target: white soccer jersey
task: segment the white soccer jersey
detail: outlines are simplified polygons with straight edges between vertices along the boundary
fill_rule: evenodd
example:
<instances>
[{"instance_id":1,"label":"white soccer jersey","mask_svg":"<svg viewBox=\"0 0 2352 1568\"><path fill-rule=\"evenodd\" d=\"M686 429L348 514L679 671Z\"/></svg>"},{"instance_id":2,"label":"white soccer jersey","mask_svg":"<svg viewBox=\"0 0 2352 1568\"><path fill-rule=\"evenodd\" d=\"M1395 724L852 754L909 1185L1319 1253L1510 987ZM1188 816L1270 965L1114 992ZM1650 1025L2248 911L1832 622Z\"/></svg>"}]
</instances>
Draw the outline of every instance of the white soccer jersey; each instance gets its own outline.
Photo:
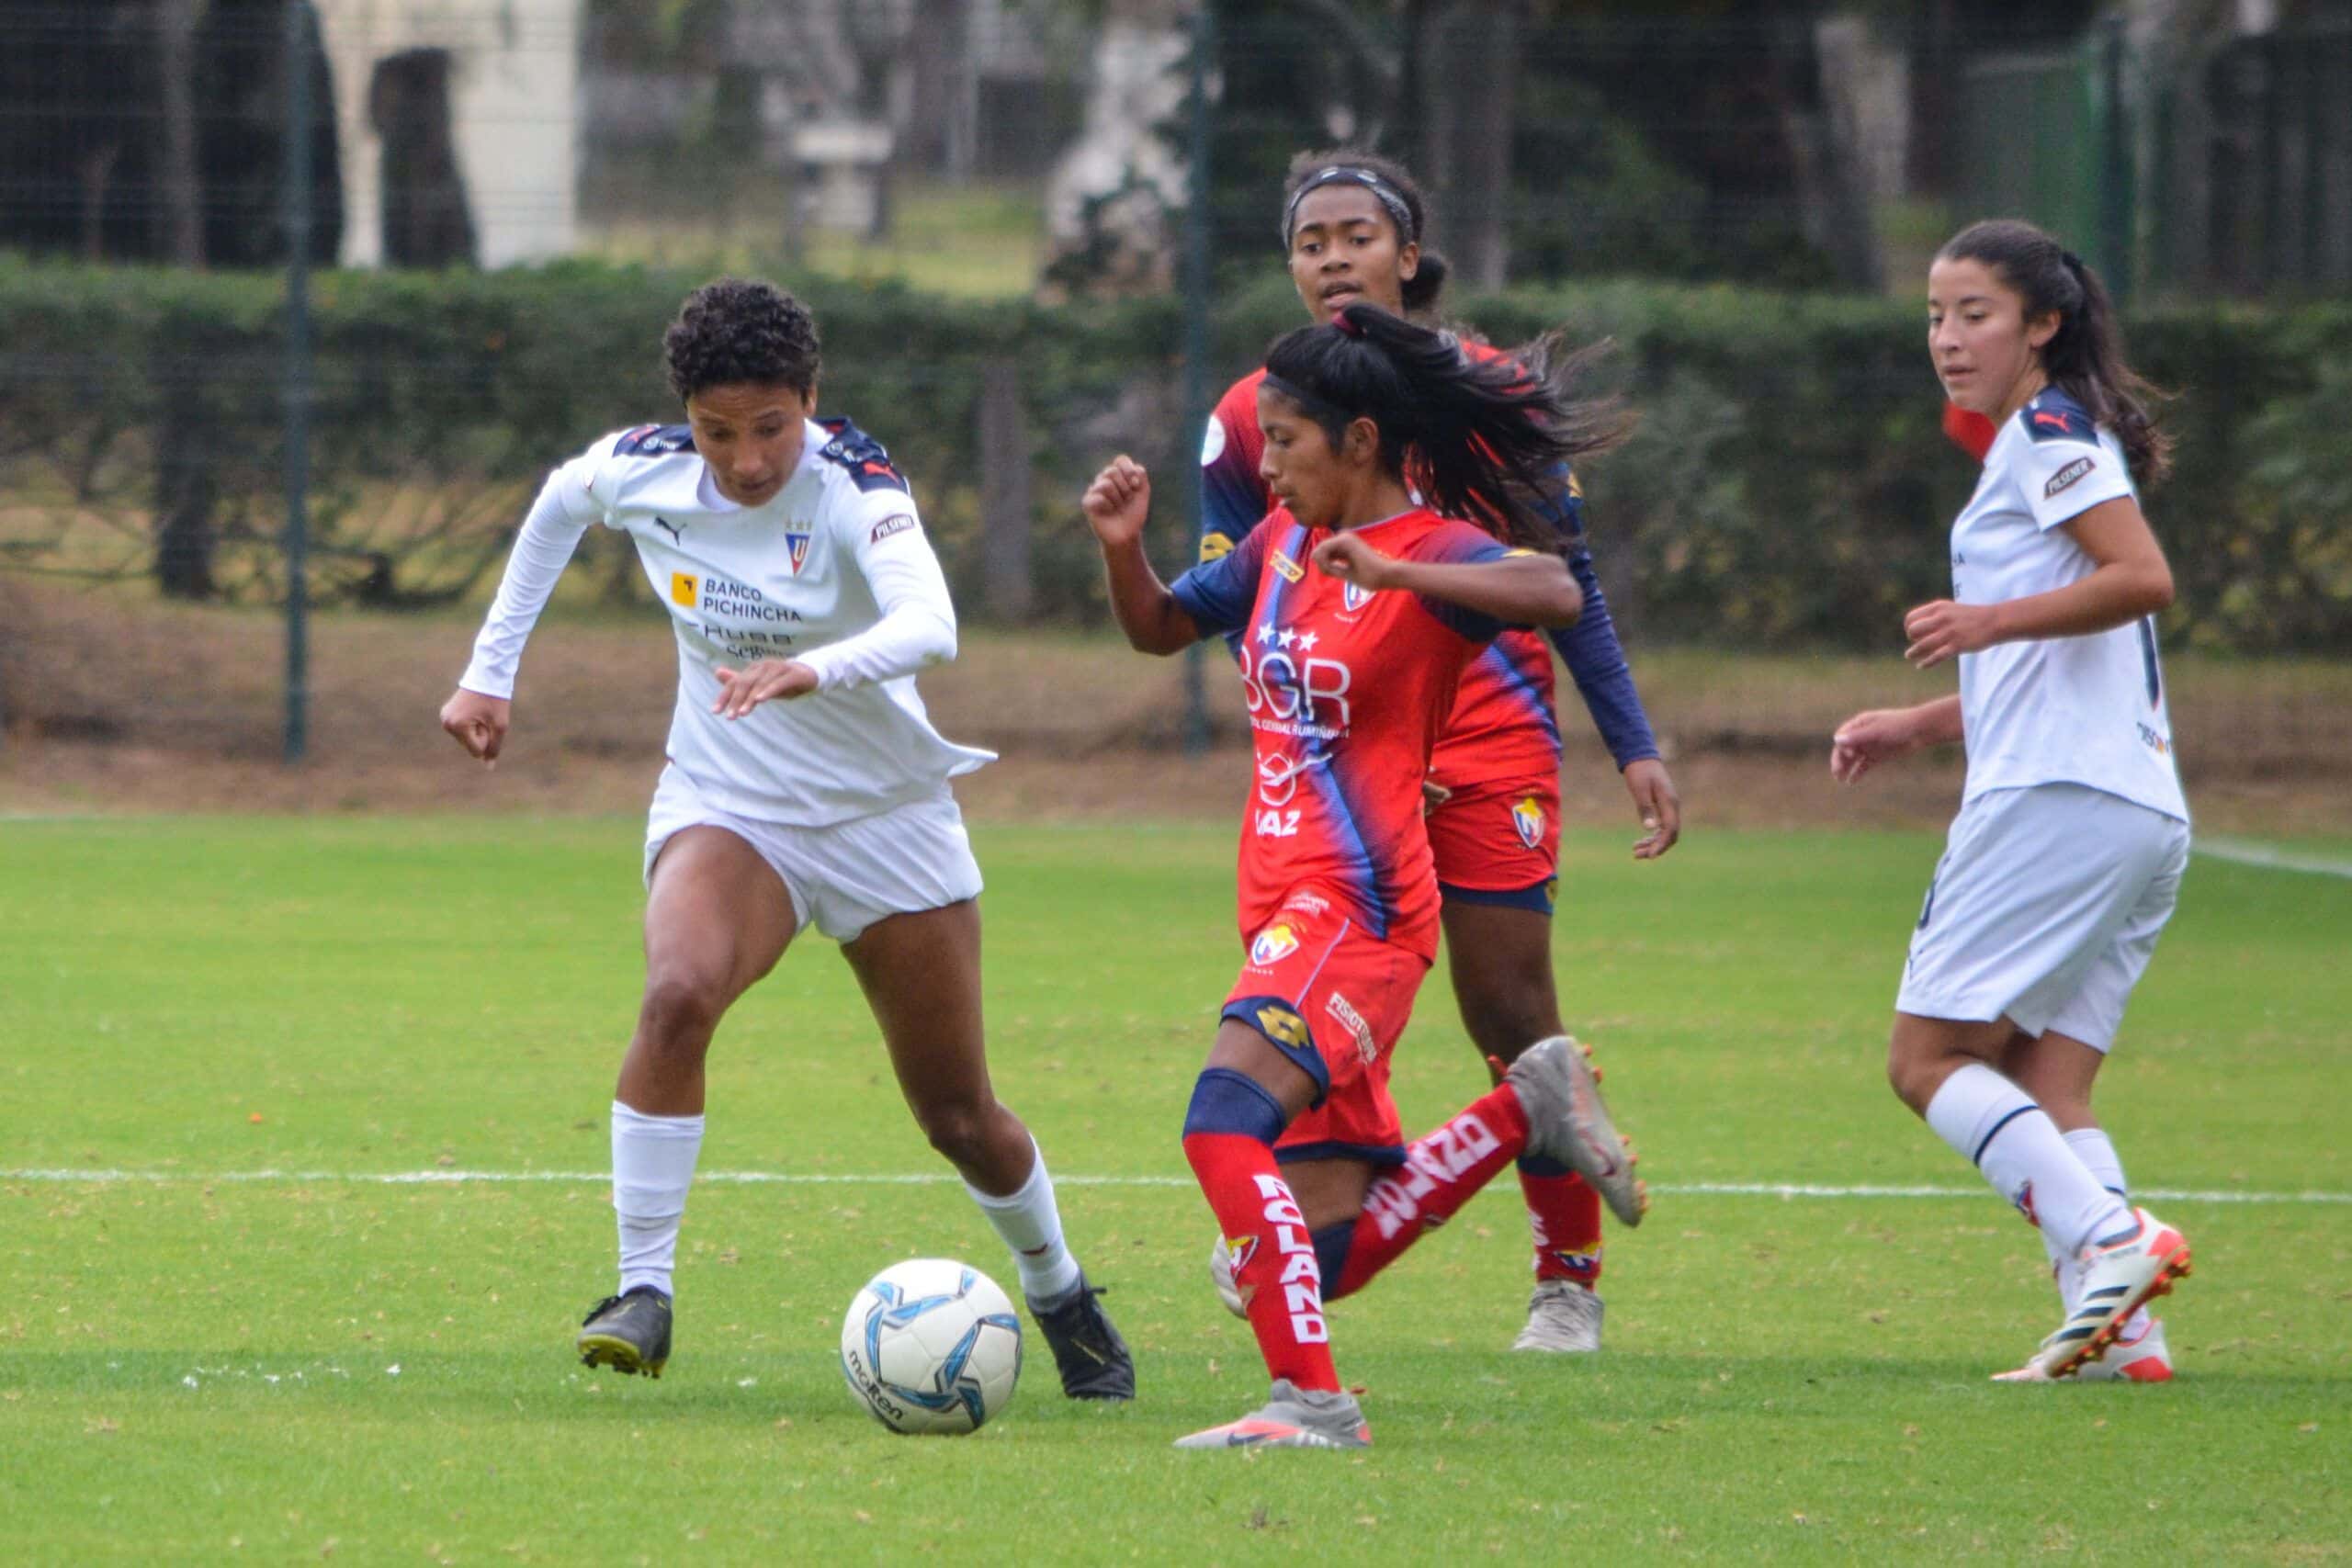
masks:
<instances>
[{"instance_id":1,"label":"white soccer jersey","mask_svg":"<svg viewBox=\"0 0 2352 1568\"><path fill-rule=\"evenodd\" d=\"M1958 659L1967 761L1965 800L1992 790L2051 783L2075 783L2109 793L2186 822L2188 816L2173 759L2171 732L2154 626L2144 620L2093 635L2003 643ZM2112 498L2136 496L2120 442L2109 430L2097 429L2075 400L2053 388L2038 395L2003 426L1988 452L1977 489L1951 530L1954 600L1964 604L1993 604L2055 590L2089 575L2097 565L2060 525Z\"/></svg>"},{"instance_id":2,"label":"white soccer jersey","mask_svg":"<svg viewBox=\"0 0 2352 1568\"><path fill-rule=\"evenodd\" d=\"M679 654L678 697L666 750L710 804L745 818L808 827L842 822L938 794L946 780L993 761L993 753L949 743L930 724L912 671L955 656L956 621L943 574L925 538L912 498L881 446L843 419L808 423L800 463L775 497L744 509L720 496L686 426L643 426L603 438L551 475L526 523L461 686L493 696L511 696L524 643L588 525L599 523L631 535L649 581L673 620ZM737 720L712 712L722 690L714 671L789 657L818 671L820 689L799 699L767 701Z\"/></svg>"}]
</instances>

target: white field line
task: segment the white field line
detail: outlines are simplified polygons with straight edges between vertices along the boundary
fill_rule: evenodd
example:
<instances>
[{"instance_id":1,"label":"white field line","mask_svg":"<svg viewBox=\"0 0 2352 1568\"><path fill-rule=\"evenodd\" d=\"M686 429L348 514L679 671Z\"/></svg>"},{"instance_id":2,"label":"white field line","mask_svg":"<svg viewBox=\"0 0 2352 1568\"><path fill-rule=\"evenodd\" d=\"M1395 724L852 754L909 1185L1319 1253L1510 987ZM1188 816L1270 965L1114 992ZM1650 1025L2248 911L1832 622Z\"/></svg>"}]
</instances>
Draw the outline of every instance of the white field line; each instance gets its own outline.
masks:
<instances>
[{"instance_id":1,"label":"white field line","mask_svg":"<svg viewBox=\"0 0 2352 1568\"><path fill-rule=\"evenodd\" d=\"M2192 845L2194 852L2233 863L2264 868L2352 878L2352 863L2301 853L2256 840L2224 838L2196 838Z\"/></svg>"},{"instance_id":2,"label":"white field line","mask_svg":"<svg viewBox=\"0 0 2352 1568\"><path fill-rule=\"evenodd\" d=\"M492 1171L447 1169L382 1172L345 1172L266 1169L203 1173L111 1168L0 1168L0 1183L106 1185L350 1184L371 1185L557 1184L609 1185L610 1173L587 1171ZM1661 1195L1762 1197L1784 1200L1962 1199L1982 1196L1983 1186L1833 1184L1762 1182L1651 1183L1651 1192ZM945 1185L960 1180L952 1173L802 1173L752 1170L697 1172L697 1184L737 1185L892 1186ZM2352 1192L2318 1190L2285 1191L2143 1189L2133 1196L2149 1201L2267 1205L2289 1204L2352 1205ZM1192 1189L1192 1179L1170 1175L1113 1176L1056 1173L1057 1186Z\"/></svg>"}]
</instances>

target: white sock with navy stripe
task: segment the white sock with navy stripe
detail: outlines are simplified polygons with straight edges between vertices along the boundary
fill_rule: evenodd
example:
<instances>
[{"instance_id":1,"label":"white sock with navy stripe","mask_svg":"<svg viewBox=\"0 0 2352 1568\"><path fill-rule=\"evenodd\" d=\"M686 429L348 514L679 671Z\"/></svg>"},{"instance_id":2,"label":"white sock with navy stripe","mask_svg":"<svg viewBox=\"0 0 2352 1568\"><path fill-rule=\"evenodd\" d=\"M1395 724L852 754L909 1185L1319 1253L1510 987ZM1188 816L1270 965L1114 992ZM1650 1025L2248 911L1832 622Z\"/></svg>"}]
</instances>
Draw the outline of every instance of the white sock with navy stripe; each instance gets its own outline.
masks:
<instances>
[{"instance_id":1,"label":"white sock with navy stripe","mask_svg":"<svg viewBox=\"0 0 2352 1568\"><path fill-rule=\"evenodd\" d=\"M1925 1119L1946 1143L1971 1161L2005 1199L2026 1212L2069 1257L2092 1238L2131 1228L2129 1207L2093 1175L2048 1115L2013 1082L1988 1066L1972 1062L1951 1074L1930 1100Z\"/></svg>"}]
</instances>

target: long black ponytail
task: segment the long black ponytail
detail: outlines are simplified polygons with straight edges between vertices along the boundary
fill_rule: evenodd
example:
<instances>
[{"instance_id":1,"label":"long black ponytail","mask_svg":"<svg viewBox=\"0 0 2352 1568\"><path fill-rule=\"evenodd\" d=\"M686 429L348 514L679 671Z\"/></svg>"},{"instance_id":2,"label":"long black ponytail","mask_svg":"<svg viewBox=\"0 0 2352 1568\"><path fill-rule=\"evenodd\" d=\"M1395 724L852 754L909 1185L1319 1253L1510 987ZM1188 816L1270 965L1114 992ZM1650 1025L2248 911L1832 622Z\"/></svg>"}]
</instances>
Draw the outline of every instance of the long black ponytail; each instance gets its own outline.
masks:
<instances>
[{"instance_id":1,"label":"long black ponytail","mask_svg":"<svg viewBox=\"0 0 2352 1568\"><path fill-rule=\"evenodd\" d=\"M1293 397L1339 446L1351 420L1370 417L1380 434L1379 461L1385 471L1412 482L1432 511L1489 525L1510 543L1555 554L1561 545L1545 503L1560 488L1562 465L1617 444L1631 423L1616 402L1573 400L1568 388L1601 346L1563 355L1555 333L1494 359L1473 359L1453 335L1418 326L1367 303L1344 306L1329 324L1301 328L1278 340L1266 357L1268 389Z\"/></svg>"},{"instance_id":2,"label":"long black ponytail","mask_svg":"<svg viewBox=\"0 0 2352 1568\"><path fill-rule=\"evenodd\" d=\"M2108 291L2096 271L2036 226L2018 220L1993 220L1972 224L1945 243L1938 258L1982 262L2023 299L2027 319L2054 311L2060 318L2057 332L2040 351L2041 367L2052 383L2075 398L2096 423L2115 430L2134 476L2143 484L2158 483L2169 471L2172 437L2157 426L2156 410L2168 395L2132 370L2125 357L2120 324Z\"/></svg>"}]
</instances>

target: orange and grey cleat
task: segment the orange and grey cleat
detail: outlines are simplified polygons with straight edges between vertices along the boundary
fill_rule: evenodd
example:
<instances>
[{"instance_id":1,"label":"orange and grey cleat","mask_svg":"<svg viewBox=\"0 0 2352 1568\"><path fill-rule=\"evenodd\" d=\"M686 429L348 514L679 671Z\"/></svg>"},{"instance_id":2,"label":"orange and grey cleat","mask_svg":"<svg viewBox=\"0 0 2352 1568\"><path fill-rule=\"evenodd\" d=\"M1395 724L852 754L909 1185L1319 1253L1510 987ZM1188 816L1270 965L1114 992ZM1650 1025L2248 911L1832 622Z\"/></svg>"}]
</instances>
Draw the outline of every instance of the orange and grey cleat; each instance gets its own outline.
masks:
<instances>
[{"instance_id":1,"label":"orange and grey cleat","mask_svg":"<svg viewBox=\"0 0 2352 1568\"><path fill-rule=\"evenodd\" d=\"M1371 1447L1371 1435L1355 1397L1345 1392L1299 1391L1287 1378L1273 1381L1268 1404L1238 1420L1178 1438L1173 1446L1182 1449L1260 1449L1277 1448L1359 1449Z\"/></svg>"}]
</instances>

